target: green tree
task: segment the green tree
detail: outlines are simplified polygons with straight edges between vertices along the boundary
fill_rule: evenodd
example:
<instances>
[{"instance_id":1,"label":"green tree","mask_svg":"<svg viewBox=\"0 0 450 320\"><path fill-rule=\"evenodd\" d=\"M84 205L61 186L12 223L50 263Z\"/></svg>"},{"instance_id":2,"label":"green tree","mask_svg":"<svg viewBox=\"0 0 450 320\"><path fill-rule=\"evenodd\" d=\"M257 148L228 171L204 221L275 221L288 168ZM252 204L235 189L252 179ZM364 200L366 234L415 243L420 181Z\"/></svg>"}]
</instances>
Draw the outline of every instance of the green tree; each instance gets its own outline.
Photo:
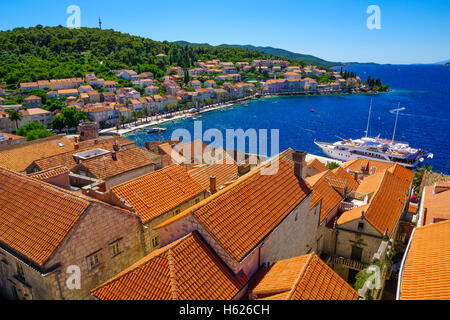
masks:
<instances>
[{"instance_id":1,"label":"green tree","mask_svg":"<svg viewBox=\"0 0 450 320\"><path fill-rule=\"evenodd\" d=\"M71 128L77 127L79 125L80 121L84 121L87 120L87 116L81 111L76 109L75 107L64 107L66 108L62 108L60 115L55 116L52 120L52 128L54 129L60 130L65 127L68 131Z\"/></svg>"},{"instance_id":2,"label":"green tree","mask_svg":"<svg viewBox=\"0 0 450 320\"><path fill-rule=\"evenodd\" d=\"M341 166L340 165L340 164L336 162L333 161L328 164L328 168L329 170L333 170Z\"/></svg>"}]
</instances>

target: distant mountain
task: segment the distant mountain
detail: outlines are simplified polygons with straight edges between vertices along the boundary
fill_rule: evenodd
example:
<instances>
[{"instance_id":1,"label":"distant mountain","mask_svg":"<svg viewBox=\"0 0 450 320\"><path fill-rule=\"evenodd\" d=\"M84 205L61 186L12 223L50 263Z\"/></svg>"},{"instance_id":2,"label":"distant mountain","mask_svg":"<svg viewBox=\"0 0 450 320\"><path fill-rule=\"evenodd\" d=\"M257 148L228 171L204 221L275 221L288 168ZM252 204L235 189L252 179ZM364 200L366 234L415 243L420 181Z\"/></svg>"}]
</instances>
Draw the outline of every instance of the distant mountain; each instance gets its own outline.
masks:
<instances>
[{"instance_id":1,"label":"distant mountain","mask_svg":"<svg viewBox=\"0 0 450 320\"><path fill-rule=\"evenodd\" d=\"M277 48L248 45L238 45L222 44L217 47L234 47L242 49L246 49L252 51L259 51L268 54L284 57L284 58L300 60L307 64L311 64L315 65L329 68L338 65L342 64L338 62L332 62L310 55L301 54L292 52L287 50ZM185 41L177 41L177 43L183 46L211 46L210 44L204 43L192 43Z\"/></svg>"},{"instance_id":2,"label":"distant mountain","mask_svg":"<svg viewBox=\"0 0 450 320\"><path fill-rule=\"evenodd\" d=\"M433 64L446 64L450 63L450 59L446 60L439 62Z\"/></svg>"}]
</instances>

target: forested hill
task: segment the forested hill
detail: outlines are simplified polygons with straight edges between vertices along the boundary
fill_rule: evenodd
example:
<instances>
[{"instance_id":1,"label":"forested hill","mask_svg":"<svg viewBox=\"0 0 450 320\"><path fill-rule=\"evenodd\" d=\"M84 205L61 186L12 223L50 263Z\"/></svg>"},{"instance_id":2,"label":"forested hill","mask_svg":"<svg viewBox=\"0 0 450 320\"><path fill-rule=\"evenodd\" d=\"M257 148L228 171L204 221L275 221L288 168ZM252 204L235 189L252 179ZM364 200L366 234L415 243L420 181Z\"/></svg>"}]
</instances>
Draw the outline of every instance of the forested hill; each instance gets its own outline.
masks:
<instances>
[{"instance_id":1,"label":"forested hill","mask_svg":"<svg viewBox=\"0 0 450 320\"><path fill-rule=\"evenodd\" d=\"M126 68L131 68L140 73L146 71L152 72L157 76L162 76L168 65L178 65L184 68L193 66L195 61L216 58L225 61L248 61L269 58L282 59L281 57L256 51L231 47L184 46L166 41L162 42L109 30L103 30L90 28L70 29L61 26L57 27L44 27L40 26L29 28L18 28L8 31L0 31L0 81L5 81L11 86L16 86L20 82L28 82L46 79L72 77L82 77L88 72L96 72L107 80L113 76L109 71ZM155 57L160 53L166 54L167 58Z\"/></svg>"},{"instance_id":2,"label":"forested hill","mask_svg":"<svg viewBox=\"0 0 450 320\"><path fill-rule=\"evenodd\" d=\"M254 51L259 51L268 54L279 56L285 58L296 60L300 60L306 64L311 64L316 65L322 67L330 67L342 64L338 62L333 62L327 61L311 55L296 53L286 50L277 48L248 45L238 45L222 44L217 47L234 47L247 50ZM184 41L177 41L177 43L181 45L196 46L212 46L206 43L191 43Z\"/></svg>"}]
</instances>

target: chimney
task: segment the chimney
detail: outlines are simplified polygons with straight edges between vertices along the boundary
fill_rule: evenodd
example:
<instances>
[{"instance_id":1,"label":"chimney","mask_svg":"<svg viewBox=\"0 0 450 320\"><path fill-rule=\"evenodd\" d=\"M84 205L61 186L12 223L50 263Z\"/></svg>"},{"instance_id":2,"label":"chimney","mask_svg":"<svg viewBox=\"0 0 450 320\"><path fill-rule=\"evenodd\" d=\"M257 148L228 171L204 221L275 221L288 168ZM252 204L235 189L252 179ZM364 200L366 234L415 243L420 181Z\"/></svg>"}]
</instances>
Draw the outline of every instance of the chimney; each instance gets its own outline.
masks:
<instances>
[{"instance_id":1,"label":"chimney","mask_svg":"<svg viewBox=\"0 0 450 320\"><path fill-rule=\"evenodd\" d=\"M77 150L79 149L79 144L77 143L74 144L74 149Z\"/></svg>"},{"instance_id":2,"label":"chimney","mask_svg":"<svg viewBox=\"0 0 450 320\"><path fill-rule=\"evenodd\" d=\"M117 140L115 140L113 146L114 151L117 151L115 152L119 151L119 145Z\"/></svg>"},{"instance_id":3,"label":"chimney","mask_svg":"<svg viewBox=\"0 0 450 320\"><path fill-rule=\"evenodd\" d=\"M299 179L303 179L303 167L307 153L303 151L300 151L296 150L293 154L294 168L294 172L297 178Z\"/></svg>"},{"instance_id":4,"label":"chimney","mask_svg":"<svg viewBox=\"0 0 450 320\"><path fill-rule=\"evenodd\" d=\"M145 148L148 150L150 150L150 145L149 141L145 141Z\"/></svg>"},{"instance_id":5,"label":"chimney","mask_svg":"<svg viewBox=\"0 0 450 320\"><path fill-rule=\"evenodd\" d=\"M215 194L217 191L216 181L216 177L214 176L210 176L210 190L211 194Z\"/></svg>"},{"instance_id":6,"label":"chimney","mask_svg":"<svg viewBox=\"0 0 450 320\"><path fill-rule=\"evenodd\" d=\"M112 152L111 155L113 160L116 161L117 161L117 156L116 152Z\"/></svg>"}]
</instances>

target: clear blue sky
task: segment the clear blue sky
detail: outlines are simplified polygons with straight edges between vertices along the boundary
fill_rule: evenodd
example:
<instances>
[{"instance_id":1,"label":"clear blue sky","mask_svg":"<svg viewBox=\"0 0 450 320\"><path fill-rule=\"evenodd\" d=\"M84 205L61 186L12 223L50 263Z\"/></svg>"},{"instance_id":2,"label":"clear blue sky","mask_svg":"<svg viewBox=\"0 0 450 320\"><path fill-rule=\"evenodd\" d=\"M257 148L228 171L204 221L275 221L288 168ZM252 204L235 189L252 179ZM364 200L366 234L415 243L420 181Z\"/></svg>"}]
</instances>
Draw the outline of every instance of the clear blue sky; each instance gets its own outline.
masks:
<instances>
[{"instance_id":1,"label":"clear blue sky","mask_svg":"<svg viewBox=\"0 0 450 320\"><path fill-rule=\"evenodd\" d=\"M159 41L166 40L171 41L181 40L214 44L248 44L277 47L296 52L313 55L332 61L351 61L387 63L431 63L450 59L450 1L446 0L259 0L237 0L217 1L213 0L171 1L152 0L142 1L90 0L52 0L0 1L0 30L7 30L22 26L26 27L41 24L46 26L65 25L68 15L65 9L70 5L78 5L81 9L81 25L88 27L96 27L100 15L105 28L151 38ZM378 5L381 10L381 30L369 30L366 25L366 21L369 16L366 12L368 5Z\"/></svg>"}]
</instances>

